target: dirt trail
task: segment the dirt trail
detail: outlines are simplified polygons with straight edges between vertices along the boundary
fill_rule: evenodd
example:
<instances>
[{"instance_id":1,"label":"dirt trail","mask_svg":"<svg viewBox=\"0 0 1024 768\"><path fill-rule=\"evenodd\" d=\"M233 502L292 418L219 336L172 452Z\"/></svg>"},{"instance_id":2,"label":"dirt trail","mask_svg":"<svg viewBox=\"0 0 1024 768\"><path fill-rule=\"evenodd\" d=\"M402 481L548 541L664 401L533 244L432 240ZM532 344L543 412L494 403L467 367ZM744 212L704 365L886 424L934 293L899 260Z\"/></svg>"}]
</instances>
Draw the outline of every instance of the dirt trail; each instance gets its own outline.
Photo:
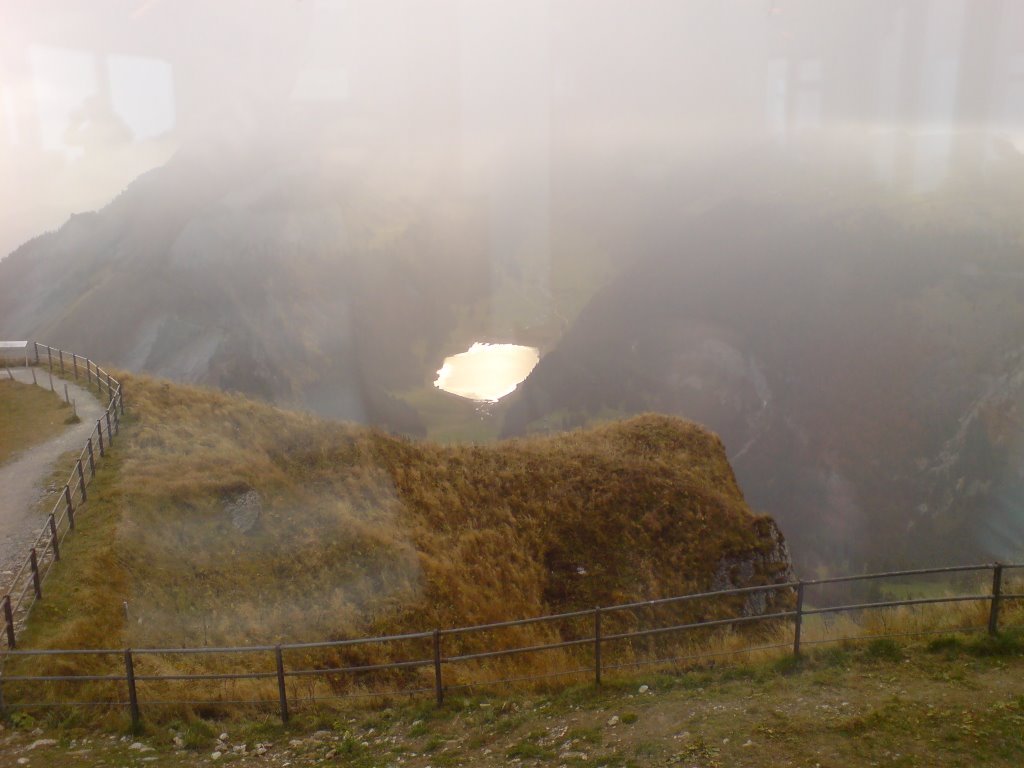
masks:
<instances>
[{"instance_id":1,"label":"dirt trail","mask_svg":"<svg viewBox=\"0 0 1024 768\"><path fill-rule=\"evenodd\" d=\"M45 512L38 511L38 503L49 495L55 497L56 489L46 489L45 483L60 456L69 451L80 452L105 407L93 393L74 383L54 378L54 387L63 395L63 387L66 382L69 395L76 403L81 423L70 426L57 437L29 449L0 467L0 588L5 586L23 559L45 521ZM32 384L32 371L26 368L11 369L16 381ZM40 384L48 386L47 371L36 369L36 375Z\"/></svg>"}]
</instances>

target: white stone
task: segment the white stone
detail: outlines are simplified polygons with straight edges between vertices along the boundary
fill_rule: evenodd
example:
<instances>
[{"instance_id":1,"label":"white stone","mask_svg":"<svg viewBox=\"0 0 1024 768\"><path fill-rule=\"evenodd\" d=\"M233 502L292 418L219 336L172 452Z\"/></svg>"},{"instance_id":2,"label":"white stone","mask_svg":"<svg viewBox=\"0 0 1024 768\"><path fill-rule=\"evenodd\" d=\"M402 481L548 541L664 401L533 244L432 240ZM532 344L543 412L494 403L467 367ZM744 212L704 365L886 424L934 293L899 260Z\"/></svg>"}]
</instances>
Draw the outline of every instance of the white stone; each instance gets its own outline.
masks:
<instances>
[{"instance_id":1,"label":"white stone","mask_svg":"<svg viewBox=\"0 0 1024 768\"><path fill-rule=\"evenodd\" d=\"M638 692L641 694L647 693L649 690L649 686L645 684L639 687Z\"/></svg>"},{"instance_id":2,"label":"white stone","mask_svg":"<svg viewBox=\"0 0 1024 768\"><path fill-rule=\"evenodd\" d=\"M223 754L219 751L214 751L210 756L212 760L216 761L219 760L222 755Z\"/></svg>"},{"instance_id":3,"label":"white stone","mask_svg":"<svg viewBox=\"0 0 1024 768\"><path fill-rule=\"evenodd\" d=\"M43 747L55 745L58 742L54 739L38 739L29 746L28 745L27 750L32 750L38 747Z\"/></svg>"},{"instance_id":4,"label":"white stone","mask_svg":"<svg viewBox=\"0 0 1024 768\"><path fill-rule=\"evenodd\" d=\"M608 719L607 724L609 726L613 726L617 725L619 721L619 717L616 715Z\"/></svg>"}]
</instances>

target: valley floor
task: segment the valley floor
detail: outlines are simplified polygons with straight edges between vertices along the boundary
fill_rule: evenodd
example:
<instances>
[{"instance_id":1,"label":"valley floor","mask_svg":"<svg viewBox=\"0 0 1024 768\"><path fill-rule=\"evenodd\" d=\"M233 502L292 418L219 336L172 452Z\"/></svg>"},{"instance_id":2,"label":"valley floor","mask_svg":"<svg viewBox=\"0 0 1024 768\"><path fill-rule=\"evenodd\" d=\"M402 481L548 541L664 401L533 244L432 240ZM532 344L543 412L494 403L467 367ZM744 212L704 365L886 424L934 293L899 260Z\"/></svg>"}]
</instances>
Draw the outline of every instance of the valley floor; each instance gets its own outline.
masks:
<instances>
[{"instance_id":1,"label":"valley floor","mask_svg":"<svg viewBox=\"0 0 1024 768\"><path fill-rule=\"evenodd\" d=\"M826 650L796 666L788 661L614 680L599 689L576 687L545 695L539 693L453 699L440 710L425 702L392 708L300 715L287 730L268 717L263 721L180 724L175 728L152 726L140 737L81 729L68 724L39 728L25 719L0 733L0 766L181 766L230 764L240 766L525 766L799 766L825 768L844 766L1018 766L1024 763L1024 661L1018 644L946 641L907 649L881 640L859 650Z\"/></svg>"}]
</instances>

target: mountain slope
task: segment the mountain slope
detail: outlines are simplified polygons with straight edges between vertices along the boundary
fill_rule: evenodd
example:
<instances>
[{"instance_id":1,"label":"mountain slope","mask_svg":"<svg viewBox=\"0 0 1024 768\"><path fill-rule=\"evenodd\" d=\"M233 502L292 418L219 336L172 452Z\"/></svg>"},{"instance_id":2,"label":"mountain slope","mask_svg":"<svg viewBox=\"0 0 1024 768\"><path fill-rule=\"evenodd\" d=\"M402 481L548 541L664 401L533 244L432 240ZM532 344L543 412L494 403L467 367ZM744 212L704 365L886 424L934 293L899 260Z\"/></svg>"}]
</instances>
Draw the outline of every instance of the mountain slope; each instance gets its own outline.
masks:
<instances>
[{"instance_id":1,"label":"mountain slope","mask_svg":"<svg viewBox=\"0 0 1024 768\"><path fill-rule=\"evenodd\" d=\"M1024 544L1022 520L1009 499L1020 498L1024 437L1016 415L1024 402L1019 363L1024 329L1024 250L1019 239L990 230L921 221L879 205L830 210L728 203L688 224L678 242L642 259L592 301L556 349L544 358L516 396L505 421L507 435L582 425L602 416L654 410L700 421L722 435L741 484L754 507L771 510L786 531L799 563L854 569L863 563L965 560L1013 554Z\"/></svg>"},{"instance_id":2,"label":"mountain slope","mask_svg":"<svg viewBox=\"0 0 1024 768\"><path fill-rule=\"evenodd\" d=\"M277 402L311 408L329 416L381 424L414 434L423 430L417 415L386 392L419 385L457 321L458 308L472 304L487 287L486 263L479 259L481 236L477 209L450 189L433 189L429 201L406 185L385 185L348 163L311 151L283 155L220 148L183 151L166 166L142 176L101 212L74 216L63 228L30 241L0 263L0 325L10 337L33 337L137 370L244 391Z\"/></svg>"},{"instance_id":3,"label":"mountain slope","mask_svg":"<svg viewBox=\"0 0 1024 768\"><path fill-rule=\"evenodd\" d=\"M365 428L324 422L235 396L128 375L124 382L131 414L85 511L29 627L25 643L50 647L195 645L310 640L487 622L706 589L713 584L782 582L790 573L784 541L770 518L753 516L744 502L717 438L694 424L650 415L591 431L484 446L445 447L393 437ZM556 628L540 624L522 629L525 640L549 638Z\"/></svg>"}]
</instances>

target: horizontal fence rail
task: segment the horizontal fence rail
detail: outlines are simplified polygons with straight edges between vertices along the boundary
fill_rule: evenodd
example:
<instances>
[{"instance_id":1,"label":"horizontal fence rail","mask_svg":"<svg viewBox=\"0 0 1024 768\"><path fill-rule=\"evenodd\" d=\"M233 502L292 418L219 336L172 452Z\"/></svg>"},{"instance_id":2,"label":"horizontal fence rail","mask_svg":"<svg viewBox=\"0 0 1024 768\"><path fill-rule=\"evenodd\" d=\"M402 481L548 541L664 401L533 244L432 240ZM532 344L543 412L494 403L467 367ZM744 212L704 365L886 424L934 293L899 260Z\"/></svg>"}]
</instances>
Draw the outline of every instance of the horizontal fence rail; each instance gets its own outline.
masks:
<instances>
[{"instance_id":1,"label":"horizontal fence rail","mask_svg":"<svg viewBox=\"0 0 1024 768\"><path fill-rule=\"evenodd\" d=\"M922 569L779 583L697 593L516 620L391 635L271 645L121 649L9 650L0 654L5 661L91 656L96 662L90 673L0 674L0 705L27 709L57 706L124 706L134 723L140 722L142 706L202 706L249 705L276 710L285 723L296 706L331 700L430 694L441 705L449 692L490 685L582 676L600 686L603 673L647 666L704 662L731 655L786 650L799 658L803 646L884 637L905 637L975 631L999 632L1000 610L1008 601L1024 599L1024 582L1015 593L1006 591L1006 575L1024 564L994 564ZM974 602L988 605L985 625L942 627L932 624L920 630L806 638L806 620L830 621L840 614L863 616L873 611ZM855 600L827 605L810 604L808 595L837 587L913 577L990 574L992 588L982 593L899 599ZM452 680L466 666L508 661L525 655L572 652L559 660L565 666L530 675L500 675L485 682ZM681 645L655 646L655 640L671 636L677 641L718 630L754 625L773 627L774 635L750 633L735 648L698 647L690 653ZM546 624L560 626L560 639L544 643L498 644L493 635ZM74 699L65 692L56 700L39 699L41 687L56 684L107 684L112 687L102 698ZM191 688L171 690L168 684L244 683L262 685L255 694L250 688L212 698ZM670 611L687 604L705 604L704 611L723 610L730 614L679 622ZM342 655L370 647L391 649L390 660L357 662ZM246 668L239 671L216 671L214 660L229 655L246 655ZM201 671L177 669L169 659L197 656L209 666ZM364 678L380 684L380 673L391 673L387 690L364 690L353 682ZM754 595L772 595L776 600L752 612L747 601ZM647 613L653 620L659 611L664 622L652 627L636 618ZM315 690L318 683L327 684L327 692ZM326 652L318 661L308 654ZM466 645L474 637L482 646ZM304 695L298 684L309 685Z\"/></svg>"},{"instance_id":2,"label":"horizontal fence rail","mask_svg":"<svg viewBox=\"0 0 1024 768\"><path fill-rule=\"evenodd\" d=\"M61 548L67 536L75 530L76 519L88 502L88 488L95 477L97 466L114 444L125 408L122 384L90 359L67 351L33 341L31 356L26 361L29 365L46 366L50 375L50 387L53 391L53 374L83 382L90 389L95 386L97 396L107 402L106 408L93 427L64 484L58 488L57 497L39 533L31 545L25 558L8 583L1 597L5 640L9 650L16 648L18 635L24 628L36 602L43 598L43 584L53 566L61 557Z\"/></svg>"}]
</instances>

